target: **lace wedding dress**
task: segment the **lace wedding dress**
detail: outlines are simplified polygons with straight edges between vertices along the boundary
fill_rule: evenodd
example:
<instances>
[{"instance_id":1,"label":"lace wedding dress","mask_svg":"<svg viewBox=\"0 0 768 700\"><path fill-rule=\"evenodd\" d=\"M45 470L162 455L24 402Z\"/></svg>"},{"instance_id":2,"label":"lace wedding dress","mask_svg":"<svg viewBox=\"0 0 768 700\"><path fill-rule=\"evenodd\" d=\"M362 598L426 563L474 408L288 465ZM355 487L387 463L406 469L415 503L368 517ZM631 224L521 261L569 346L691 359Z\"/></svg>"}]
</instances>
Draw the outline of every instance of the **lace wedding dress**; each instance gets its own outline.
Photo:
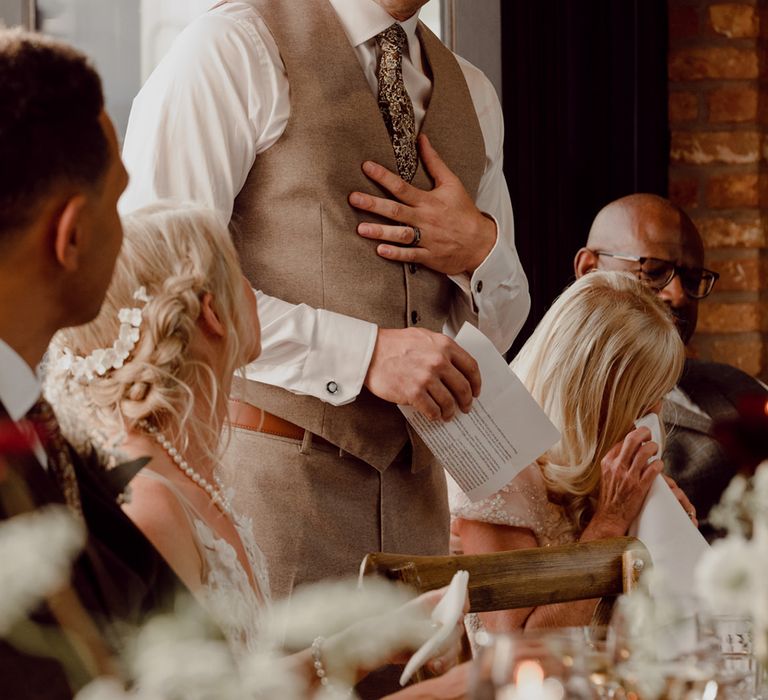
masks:
<instances>
[{"instance_id":1,"label":"lace wedding dress","mask_svg":"<svg viewBox=\"0 0 768 700\"><path fill-rule=\"evenodd\" d=\"M244 569L234 547L211 528L197 509L169 479L145 467L136 478L150 478L160 482L175 496L188 519L192 536L198 550L203 567L201 578L202 582L202 602L235 651L241 650L252 651L257 647L260 618L270 601L268 574L266 560L255 539L251 520L232 512L231 519L246 554L251 576ZM251 584L251 577L256 587Z\"/></svg>"}]
</instances>

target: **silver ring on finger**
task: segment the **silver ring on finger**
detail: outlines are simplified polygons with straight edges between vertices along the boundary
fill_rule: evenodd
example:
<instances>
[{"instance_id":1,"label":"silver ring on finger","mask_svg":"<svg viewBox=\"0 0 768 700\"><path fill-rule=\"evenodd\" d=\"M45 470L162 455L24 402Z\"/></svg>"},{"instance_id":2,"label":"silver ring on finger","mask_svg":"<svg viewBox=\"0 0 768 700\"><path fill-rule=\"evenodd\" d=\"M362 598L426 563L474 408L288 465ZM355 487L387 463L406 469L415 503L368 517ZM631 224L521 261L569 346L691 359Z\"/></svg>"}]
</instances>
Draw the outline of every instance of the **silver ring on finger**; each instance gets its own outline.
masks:
<instances>
[{"instance_id":1,"label":"silver ring on finger","mask_svg":"<svg viewBox=\"0 0 768 700\"><path fill-rule=\"evenodd\" d=\"M416 247L419 245L421 238L421 232L419 228L415 226L412 226L413 236L413 240L405 247Z\"/></svg>"},{"instance_id":2,"label":"silver ring on finger","mask_svg":"<svg viewBox=\"0 0 768 700\"><path fill-rule=\"evenodd\" d=\"M686 512L691 521L693 521L695 518L695 510L692 509Z\"/></svg>"}]
</instances>

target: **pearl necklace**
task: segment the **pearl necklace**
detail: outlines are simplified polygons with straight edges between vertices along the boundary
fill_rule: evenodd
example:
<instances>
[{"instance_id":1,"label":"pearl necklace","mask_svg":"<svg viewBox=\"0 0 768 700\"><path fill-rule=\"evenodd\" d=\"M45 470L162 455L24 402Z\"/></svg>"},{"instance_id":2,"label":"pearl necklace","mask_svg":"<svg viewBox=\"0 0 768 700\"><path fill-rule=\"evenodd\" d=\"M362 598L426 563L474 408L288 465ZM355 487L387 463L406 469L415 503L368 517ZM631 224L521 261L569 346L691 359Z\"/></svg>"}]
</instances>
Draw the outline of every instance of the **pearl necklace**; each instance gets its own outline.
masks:
<instances>
[{"instance_id":1,"label":"pearl necklace","mask_svg":"<svg viewBox=\"0 0 768 700\"><path fill-rule=\"evenodd\" d=\"M193 469L168 439L153 426L143 420L139 426L154 438L180 470L206 493L216 507L223 513L232 516L232 509L230 501L224 493L222 488L218 488Z\"/></svg>"}]
</instances>

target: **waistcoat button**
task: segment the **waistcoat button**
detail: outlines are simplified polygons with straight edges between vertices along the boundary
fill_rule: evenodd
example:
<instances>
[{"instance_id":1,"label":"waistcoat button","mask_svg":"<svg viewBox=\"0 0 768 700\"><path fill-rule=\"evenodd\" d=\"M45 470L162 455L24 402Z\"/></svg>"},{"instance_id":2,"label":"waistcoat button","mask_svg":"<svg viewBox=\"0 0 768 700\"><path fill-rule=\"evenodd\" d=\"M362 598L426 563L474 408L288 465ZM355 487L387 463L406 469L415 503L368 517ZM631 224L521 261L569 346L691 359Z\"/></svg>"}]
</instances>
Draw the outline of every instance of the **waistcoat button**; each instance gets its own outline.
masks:
<instances>
[{"instance_id":1,"label":"waistcoat button","mask_svg":"<svg viewBox=\"0 0 768 700\"><path fill-rule=\"evenodd\" d=\"M419 315L417 311L413 310L411 313L411 321L413 325L416 325L419 321Z\"/></svg>"},{"instance_id":2,"label":"waistcoat button","mask_svg":"<svg viewBox=\"0 0 768 700\"><path fill-rule=\"evenodd\" d=\"M408 266L410 273L414 274L417 272L418 268L418 264L414 263L409 263Z\"/></svg>"},{"instance_id":3,"label":"waistcoat button","mask_svg":"<svg viewBox=\"0 0 768 700\"><path fill-rule=\"evenodd\" d=\"M483 284L482 280L479 280L476 284L476 291L477 293L481 293L483 288Z\"/></svg>"}]
</instances>

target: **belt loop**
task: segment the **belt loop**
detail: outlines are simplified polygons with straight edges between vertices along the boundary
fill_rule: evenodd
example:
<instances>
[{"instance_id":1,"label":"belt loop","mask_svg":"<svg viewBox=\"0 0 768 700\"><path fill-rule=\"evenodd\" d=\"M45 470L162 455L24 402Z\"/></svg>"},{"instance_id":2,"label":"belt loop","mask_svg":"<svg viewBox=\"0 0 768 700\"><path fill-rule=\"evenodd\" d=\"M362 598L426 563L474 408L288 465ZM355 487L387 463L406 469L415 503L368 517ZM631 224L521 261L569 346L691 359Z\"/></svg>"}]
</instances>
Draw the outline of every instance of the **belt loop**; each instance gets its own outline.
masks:
<instances>
[{"instance_id":1,"label":"belt loop","mask_svg":"<svg viewBox=\"0 0 768 700\"><path fill-rule=\"evenodd\" d=\"M299 453L305 455L309 455L312 445L312 434L309 430L305 430L301 445L299 449Z\"/></svg>"}]
</instances>

